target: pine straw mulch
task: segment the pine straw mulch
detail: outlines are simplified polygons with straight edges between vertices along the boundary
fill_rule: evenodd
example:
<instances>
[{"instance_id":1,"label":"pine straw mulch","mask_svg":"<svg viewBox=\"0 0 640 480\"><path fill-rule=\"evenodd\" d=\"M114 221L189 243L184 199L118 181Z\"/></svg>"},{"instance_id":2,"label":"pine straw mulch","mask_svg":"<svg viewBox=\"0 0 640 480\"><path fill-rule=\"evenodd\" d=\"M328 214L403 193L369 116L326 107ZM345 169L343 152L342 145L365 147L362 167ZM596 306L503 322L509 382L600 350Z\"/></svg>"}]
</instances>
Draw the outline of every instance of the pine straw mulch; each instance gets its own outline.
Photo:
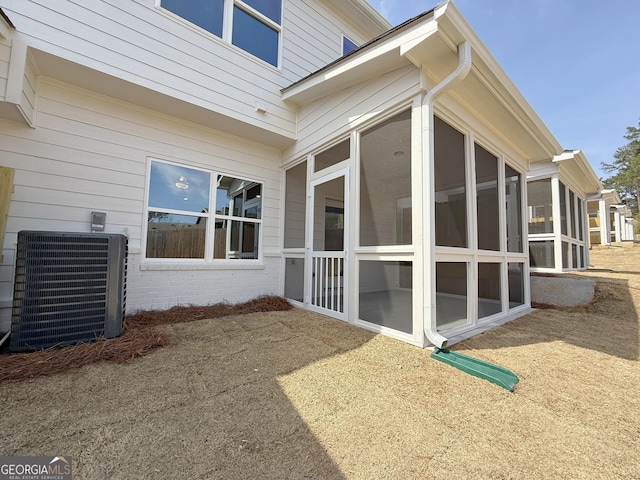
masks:
<instances>
[{"instance_id":1,"label":"pine straw mulch","mask_svg":"<svg viewBox=\"0 0 640 480\"><path fill-rule=\"evenodd\" d=\"M261 296L249 301L238 304L221 303L205 306L176 306L164 311L157 310L143 311L125 317L122 334L118 337L110 339L101 337L92 342L53 348L35 352L0 355L0 383L56 374L97 362L103 361L126 363L134 359L148 354L156 349L170 344L175 341L168 333L159 328L163 325L190 322L198 320L218 318L234 315L291 310L293 306L284 298L276 296Z\"/></svg>"}]
</instances>

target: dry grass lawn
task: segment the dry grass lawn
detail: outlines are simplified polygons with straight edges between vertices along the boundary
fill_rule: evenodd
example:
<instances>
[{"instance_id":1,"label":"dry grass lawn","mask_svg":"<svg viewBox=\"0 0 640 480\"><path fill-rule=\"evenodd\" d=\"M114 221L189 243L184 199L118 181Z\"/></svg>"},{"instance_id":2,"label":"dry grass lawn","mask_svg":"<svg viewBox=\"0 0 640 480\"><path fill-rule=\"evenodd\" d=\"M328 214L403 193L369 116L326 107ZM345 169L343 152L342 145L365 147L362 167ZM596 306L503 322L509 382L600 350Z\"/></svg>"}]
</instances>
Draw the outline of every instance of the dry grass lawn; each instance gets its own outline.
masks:
<instances>
[{"instance_id":1,"label":"dry grass lawn","mask_svg":"<svg viewBox=\"0 0 640 480\"><path fill-rule=\"evenodd\" d=\"M582 274L598 280L597 301L587 308L568 311L543 309L458 345L454 349L509 368L521 378L514 394L429 358L429 352L302 310L251 314L162 326L173 339L170 345L128 364L100 363L52 376L0 384L0 455L72 455L75 478L294 479L563 478L640 478L640 245L636 246L592 250L593 270Z\"/></svg>"}]
</instances>

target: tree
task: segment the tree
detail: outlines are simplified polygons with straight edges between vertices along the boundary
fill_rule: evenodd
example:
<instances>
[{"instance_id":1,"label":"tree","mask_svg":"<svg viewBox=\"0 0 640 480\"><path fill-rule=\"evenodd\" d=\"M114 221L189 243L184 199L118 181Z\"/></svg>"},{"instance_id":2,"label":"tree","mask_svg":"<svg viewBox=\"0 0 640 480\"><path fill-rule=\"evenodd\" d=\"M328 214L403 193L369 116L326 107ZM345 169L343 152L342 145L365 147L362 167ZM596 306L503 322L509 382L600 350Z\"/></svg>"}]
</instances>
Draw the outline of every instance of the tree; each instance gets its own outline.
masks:
<instances>
[{"instance_id":1,"label":"tree","mask_svg":"<svg viewBox=\"0 0 640 480\"><path fill-rule=\"evenodd\" d=\"M640 202L640 121L637 127L627 127L627 134L623 137L628 140L627 144L617 149L614 155L615 161L611 163L603 163L602 166L606 172L612 174L612 176L603 180L603 183L606 188L613 188L618 192L621 198L630 208L635 215L637 215Z\"/></svg>"}]
</instances>

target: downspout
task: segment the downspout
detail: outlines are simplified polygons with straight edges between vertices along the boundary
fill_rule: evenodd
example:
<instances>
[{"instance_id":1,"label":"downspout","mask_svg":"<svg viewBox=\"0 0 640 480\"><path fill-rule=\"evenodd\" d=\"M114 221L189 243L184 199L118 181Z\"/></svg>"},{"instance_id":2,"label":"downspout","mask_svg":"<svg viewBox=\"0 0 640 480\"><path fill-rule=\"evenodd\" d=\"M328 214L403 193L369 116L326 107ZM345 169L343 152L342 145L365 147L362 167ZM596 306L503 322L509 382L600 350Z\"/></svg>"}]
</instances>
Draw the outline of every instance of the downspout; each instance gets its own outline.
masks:
<instances>
[{"instance_id":1,"label":"downspout","mask_svg":"<svg viewBox=\"0 0 640 480\"><path fill-rule=\"evenodd\" d=\"M437 331L435 306L436 300L436 277L434 265L435 251L435 204L433 196L435 190L434 167L434 120L433 103L438 96L464 79L470 71L472 63L471 48L469 41L465 41L458 46L459 61L457 68L443 80L428 91L422 102L422 134L423 156L423 194L429 203L424 210L423 219L423 244L429 248L428 265L426 261L423 270L423 284L430 298L430 302L424 302L423 317L426 321L424 325L424 332L427 338L436 348L441 349L446 347L448 340Z\"/></svg>"}]
</instances>

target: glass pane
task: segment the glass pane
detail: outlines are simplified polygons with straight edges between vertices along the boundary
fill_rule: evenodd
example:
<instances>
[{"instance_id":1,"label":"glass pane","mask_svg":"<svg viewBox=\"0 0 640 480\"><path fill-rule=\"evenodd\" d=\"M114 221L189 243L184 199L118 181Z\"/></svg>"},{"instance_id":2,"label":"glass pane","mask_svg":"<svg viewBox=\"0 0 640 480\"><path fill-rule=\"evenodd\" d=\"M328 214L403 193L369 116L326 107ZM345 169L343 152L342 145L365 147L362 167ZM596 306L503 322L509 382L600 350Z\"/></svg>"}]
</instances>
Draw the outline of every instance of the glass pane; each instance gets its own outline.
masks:
<instances>
[{"instance_id":1,"label":"glass pane","mask_svg":"<svg viewBox=\"0 0 640 480\"><path fill-rule=\"evenodd\" d=\"M439 330L443 330L464 325L468 323L467 316L467 264L454 262L438 262L436 265L436 323Z\"/></svg>"},{"instance_id":2,"label":"glass pane","mask_svg":"<svg viewBox=\"0 0 640 480\"><path fill-rule=\"evenodd\" d=\"M412 262L382 261L360 261L359 266L359 318L365 321L410 334L413 332L412 309Z\"/></svg>"},{"instance_id":3,"label":"glass pane","mask_svg":"<svg viewBox=\"0 0 640 480\"><path fill-rule=\"evenodd\" d=\"M342 176L330 181L317 185L314 192L314 215L313 238L313 247L314 251L337 251L344 250L344 177Z\"/></svg>"},{"instance_id":4,"label":"glass pane","mask_svg":"<svg viewBox=\"0 0 640 480\"><path fill-rule=\"evenodd\" d=\"M344 250L344 207L325 206L325 251L340 251Z\"/></svg>"},{"instance_id":5,"label":"glass pane","mask_svg":"<svg viewBox=\"0 0 640 480\"><path fill-rule=\"evenodd\" d=\"M498 159L493 155L479 145L474 145L476 168L477 211L478 219L477 236L478 248L482 250L500 251L499 218L498 181Z\"/></svg>"},{"instance_id":6,"label":"glass pane","mask_svg":"<svg viewBox=\"0 0 640 480\"><path fill-rule=\"evenodd\" d=\"M578 247L575 243L571 245L572 255L572 267L575 269L579 267L578 262Z\"/></svg>"},{"instance_id":7,"label":"glass pane","mask_svg":"<svg viewBox=\"0 0 640 480\"><path fill-rule=\"evenodd\" d=\"M286 171L285 215L284 230L284 248L304 248L305 244L306 195L307 189L306 173L307 167L306 162L301 164Z\"/></svg>"},{"instance_id":8,"label":"glass pane","mask_svg":"<svg viewBox=\"0 0 640 480\"><path fill-rule=\"evenodd\" d=\"M509 300L509 308L513 308L524 304L524 265L520 263L508 263Z\"/></svg>"},{"instance_id":9,"label":"glass pane","mask_svg":"<svg viewBox=\"0 0 640 480\"><path fill-rule=\"evenodd\" d=\"M609 222L611 233L611 242L616 242L617 234L616 230L615 213L610 211L609 216Z\"/></svg>"},{"instance_id":10,"label":"glass pane","mask_svg":"<svg viewBox=\"0 0 640 480\"><path fill-rule=\"evenodd\" d=\"M551 179L547 178L528 182L527 187L529 218L529 234L553 233L553 213L552 200Z\"/></svg>"},{"instance_id":11,"label":"glass pane","mask_svg":"<svg viewBox=\"0 0 640 480\"><path fill-rule=\"evenodd\" d=\"M149 208L156 208L189 211L199 214L208 212L209 204L210 173L181 166L152 161L151 165L149 191Z\"/></svg>"},{"instance_id":12,"label":"glass pane","mask_svg":"<svg viewBox=\"0 0 640 480\"><path fill-rule=\"evenodd\" d=\"M216 201L216 214L221 215L231 215L240 217L261 219L261 193L262 185L252 181L219 175L217 180Z\"/></svg>"},{"instance_id":13,"label":"glass pane","mask_svg":"<svg viewBox=\"0 0 640 480\"><path fill-rule=\"evenodd\" d=\"M580 268L586 268L587 264L586 266L585 249L585 247L584 246L580 246Z\"/></svg>"},{"instance_id":14,"label":"glass pane","mask_svg":"<svg viewBox=\"0 0 640 480\"><path fill-rule=\"evenodd\" d=\"M260 224L251 222L245 222L233 220L228 220L216 219L214 239L214 259L259 259L259 232Z\"/></svg>"},{"instance_id":15,"label":"glass pane","mask_svg":"<svg viewBox=\"0 0 640 480\"><path fill-rule=\"evenodd\" d=\"M436 246L467 247L466 183L465 178L466 163L465 158L465 136L435 116L434 132L435 170L435 200Z\"/></svg>"},{"instance_id":16,"label":"glass pane","mask_svg":"<svg viewBox=\"0 0 640 480\"><path fill-rule=\"evenodd\" d=\"M334 165L350 158L350 139L346 139L340 143L316 155L314 159L314 172L317 172L323 169Z\"/></svg>"},{"instance_id":17,"label":"glass pane","mask_svg":"<svg viewBox=\"0 0 640 480\"><path fill-rule=\"evenodd\" d=\"M343 47L342 45L343 51L342 50L343 55L345 55L357 49L358 47L357 45L346 37L343 36Z\"/></svg>"},{"instance_id":18,"label":"glass pane","mask_svg":"<svg viewBox=\"0 0 640 480\"><path fill-rule=\"evenodd\" d=\"M304 258L285 258L285 278L284 295L286 298L298 301L303 303L304 289Z\"/></svg>"},{"instance_id":19,"label":"glass pane","mask_svg":"<svg viewBox=\"0 0 640 480\"><path fill-rule=\"evenodd\" d=\"M577 213L578 219L577 217L578 225L578 236L579 240L583 241L584 239L584 222L583 203L582 199L578 198L577 207Z\"/></svg>"},{"instance_id":20,"label":"glass pane","mask_svg":"<svg viewBox=\"0 0 640 480\"><path fill-rule=\"evenodd\" d=\"M573 191L569 190L569 226L571 231L569 233L573 238L577 238L576 218L575 209L575 195Z\"/></svg>"},{"instance_id":21,"label":"glass pane","mask_svg":"<svg viewBox=\"0 0 640 480\"><path fill-rule=\"evenodd\" d=\"M207 219L203 217L169 214L158 212L148 212L146 258L204 258L206 226Z\"/></svg>"},{"instance_id":22,"label":"glass pane","mask_svg":"<svg viewBox=\"0 0 640 480\"><path fill-rule=\"evenodd\" d=\"M569 244L566 242L562 242L562 266L565 270L569 268Z\"/></svg>"},{"instance_id":23,"label":"glass pane","mask_svg":"<svg viewBox=\"0 0 640 480\"><path fill-rule=\"evenodd\" d=\"M565 185L561 182L559 182L559 197L560 211L561 229L561 233L565 235L567 234L567 224L566 193L566 189Z\"/></svg>"},{"instance_id":24,"label":"glass pane","mask_svg":"<svg viewBox=\"0 0 640 480\"><path fill-rule=\"evenodd\" d=\"M361 134L360 242L360 246L408 245L412 244L411 164L411 111L406 111Z\"/></svg>"},{"instance_id":25,"label":"glass pane","mask_svg":"<svg viewBox=\"0 0 640 480\"><path fill-rule=\"evenodd\" d=\"M250 6L262 14L279 24L281 20L281 6L282 0L243 0L245 4Z\"/></svg>"},{"instance_id":26,"label":"glass pane","mask_svg":"<svg viewBox=\"0 0 640 480\"><path fill-rule=\"evenodd\" d=\"M522 229L522 197L521 178L520 174L509 166L505 164L505 181L507 229L507 252L523 252Z\"/></svg>"},{"instance_id":27,"label":"glass pane","mask_svg":"<svg viewBox=\"0 0 640 480\"><path fill-rule=\"evenodd\" d=\"M278 32L238 7L234 7L232 39L233 44L271 64L277 67L278 61L278 50L279 34Z\"/></svg>"},{"instance_id":28,"label":"glass pane","mask_svg":"<svg viewBox=\"0 0 640 480\"><path fill-rule=\"evenodd\" d=\"M478 263L478 318L483 318L498 313L502 311L501 300L501 292L500 269L501 265L497 263Z\"/></svg>"},{"instance_id":29,"label":"glass pane","mask_svg":"<svg viewBox=\"0 0 640 480\"><path fill-rule=\"evenodd\" d=\"M554 251L554 241L529 241L530 266L533 268L555 268Z\"/></svg>"},{"instance_id":30,"label":"glass pane","mask_svg":"<svg viewBox=\"0 0 640 480\"><path fill-rule=\"evenodd\" d=\"M224 0L192 0L188 1L180 0L161 0L161 6L190 22L222 38L223 13L224 7Z\"/></svg>"}]
</instances>

